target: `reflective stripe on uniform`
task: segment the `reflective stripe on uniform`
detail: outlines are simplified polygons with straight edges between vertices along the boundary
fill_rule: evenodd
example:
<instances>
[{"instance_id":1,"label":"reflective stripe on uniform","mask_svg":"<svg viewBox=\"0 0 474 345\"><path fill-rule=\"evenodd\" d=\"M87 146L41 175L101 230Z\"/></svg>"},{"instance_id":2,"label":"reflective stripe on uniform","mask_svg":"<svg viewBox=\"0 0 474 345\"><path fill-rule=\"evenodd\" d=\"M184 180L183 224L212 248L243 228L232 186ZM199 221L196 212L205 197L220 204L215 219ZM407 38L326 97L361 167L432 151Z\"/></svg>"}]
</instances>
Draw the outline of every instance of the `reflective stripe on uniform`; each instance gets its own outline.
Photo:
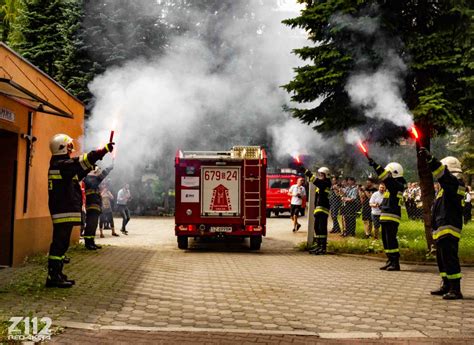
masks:
<instances>
[{"instance_id":1,"label":"reflective stripe on uniform","mask_svg":"<svg viewBox=\"0 0 474 345\"><path fill-rule=\"evenodd\" d=\"M86 210L94 210L101 211L101 207L97 205L88 205L87 207L86 205Z\"/></svg>"},{"instance_id":2,"label":"reflective stripe on uniform","mask_svg":"<svg viewBox=\"0 0 474 345\"><path fill-rule=\"evenodd\" d=\"M93 239L96 237L92 235L93 236L83 236L84 239Z\"/></svg>"},{"instance_id":3,"label":"reflective stripe on uniform","mask_svg":"<svg viewBox=\"0 0 474 345\"><path fill-rule=\"evenodd\" d=\"M54 224L70 222L81 222L81 213L79 212L71 212L69 213L60 213L51 215L53 223Z\"/></svg>"},{"instance_id":4,"label":"reflective stripe on uniform","mask_svg":"<svg viewBox=\"0 0 474 345\"><path fill-rule=\"evenodd\" d=\"M318 238L327 238L327 235L316 235L313 237Z\"/></svg>"},{"instance_id":5,"label":"reflective stripe on uniform","mask_svg":"<svg viewBox=\"0 0 474 345\"><path fill-rule=\"evenodd\" d=\"M90 164L88 160L87 153L85 153L79 157L79 162L81 166L83 169L84 170L92 169L93 168L91 164Z\"/></svg>"},{"instance_id":6,"label":"reflective stripe on uniform","mask_svg":"<svg viewBox=\"0 0 474 345\"><path fill-rule=\"evenodd\" d=\"M443 279L443 277L447 277L447 273L445 272L440 272L440 275Z\"/></svg>"},{"instance_id":7,"label":"reflective stripe on uniform","mask_svg":"<svg viewBox=\"0 0 474 345\"><path fill-rule=\"evenodd\" d=\"M312 175L314 176L310 176L312 177L308 180L311 182L314 182L316 180L316 176Z\"/></svg>"},{"instance_id":8,"label":"reflective stripe on uniform","mask_svg":"<svg viewBox=\"0 0 474 345\"><path fill-rule=\"evenodd\" d=\"M399 248L395 249L385 249L384 252L387 253L397 253L399 252Z\"/></svg>"},{"instance_id":9,"label":"reflective stripe on uniform","mask_svg":"<svg viewBox=\"0 0 474 345\"><path fill-rule=\"evenodd\" d=\"M400 223L400 221L401 217L399 215L387 213L381 213L380 217L380 221L391 221L395 222Z\"/></svg>"},{"instance_id":10,"label":"reflective stripe on uniform","mask_svg":"<svg viewBox=\"0 0 474 345\"><path fill-rule=\"evenodd\" d=\"M389 171L388 170L384 170L384 172L379 175L379 177L381 180L385 180L387 177L389 173Z\"/></svg>"},{"instance_id":11,"label":"reflective stripe on uniform","mask_svg":"<svg viewBox=\"0 0 474 345\"><path fill-rule=\"evenodd\" d=\"M81 217L67 217L69 218L65 218L53 219L53 224L65 223L70 222L80 222L82 221Z\"/></svg>"},{"instance_id":12,"label":"reflective stripe on uniform","mask_svg":"<svg viewBox=\"0 0 474 345\"><path fill-rule=\"evenodd\" d=\"M442 165L434 171L432 172L433 176L437 179L441 177L444 173L445 167L446 166Z\"/></svg>"},{"instance_id":13,"label":"reflective stripe on uniform","mask_svg":"<svg viewBox=\"0 0 474 345\"><path fill-rule=\"evenodd\" d=\"M48 258L50 260L63 260L64 256L57 256L49 255Z\"/></svg>"},{"instance_id":14,"label":"reflective stripe on uniform","mask_svg":"<svg viewBox=\"0 0 474 345\"><path fill-rule=\"evenodd\" d=\"M466 188L462 186L460 186L459 188L458 186L457 194L462 196L464 199L466 192Z\"/></svg>"},{"instance_id":15,"label":"reflective stripe on uniform","mask_svg":"<svg viewBox=\"0 0 474 345\"><path fill-rule=\"evenodd\" d=\"M321 206L317 206L314 211L313 213L315 214L318 213L324 213L329 215L329 209L326 208Z\"/></svg>"},{"instance_id":16,"label":"reflective stripe on uniform","mask_svg":"<svg viewBox=\"0 0 474 345\"><path fill-rule=\"evenodd\" d=\"M457 279L461 279L462 278L462 274L460 273L455 273L457 274L448 275L447 273L446 277L451 280Z\"/></svg>"},{"instance_id":17,"label":"reflective stripe on uniform","mask_svg":"<svg viewBox=\"0 0 474 345\"><path fill-rule=\"evenodd\" d=\"M88 189L90 190L86 190L85 194L88 195L96 194L100 194L100 191L95 189Z\"/></svg>"},{"instance_id":18,"label":"reflective stripe on uniform","mask_svg":"<svg viewBox=\"0 0 474 345\"><path fill-rule=\"evenodd\" d=\"M460 238L461 236L461 229L455 227L451 225L446 225L440 227L432 233L433 237L435 240L443 236L448 234L452 235L457 238Z\"/></svg>"},{"instance_id":19,"label":"reflective stripe on uniform","mask_svg":"<svg viewBox=\"0 0 474 345\"><path fill-rule=\"evenodd\" d=\"M48 179L52 180L57 179L62 179L62 176L60 175L48 175Z\"/></svg>"}]
</instances>

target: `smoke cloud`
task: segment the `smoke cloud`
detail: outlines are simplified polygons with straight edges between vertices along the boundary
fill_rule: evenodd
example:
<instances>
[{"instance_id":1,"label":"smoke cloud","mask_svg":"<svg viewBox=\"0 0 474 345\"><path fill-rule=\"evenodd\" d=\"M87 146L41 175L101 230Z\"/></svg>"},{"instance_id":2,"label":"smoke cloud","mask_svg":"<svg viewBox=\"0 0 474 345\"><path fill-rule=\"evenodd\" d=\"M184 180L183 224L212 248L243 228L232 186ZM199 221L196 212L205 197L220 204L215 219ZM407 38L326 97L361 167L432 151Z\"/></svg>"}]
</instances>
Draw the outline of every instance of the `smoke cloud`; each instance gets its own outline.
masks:
<instances>
[{"instance_id":1,"label":"smoke cloud","mask_svg":"<svg viewBox=\"0 0 474 345\"><path fill-rule=\"evenodd\" d=\"M337 15L332 18L332 24L353 33L353 41L348 47L355 57L355 69L349 77L345 89L349 96L354 107L361 109L368 118L389 122L399 126L409 128L413 123L413 117L402 97L404 78L408 68L396 51L398 40L385 36L378 17L366 16L356 17L349 15ZM345 134L346 139L350 142L356 140L358 136L356 130ZM376 67L372 66L375 57L380 60ZM378 8L374 7L368 10L376 13ZM368 47L366 42L373 42Z\"/></svg>"},{"instance_id":2,"label":"smoke cloud","mask_svg":"<svg viewBox=\"0 0 474 345\"><path fill-rule=\"evenodd\" d=\"M276 159L323 145L324 141L314 130L292 118L283 110L283 106L289 103L289 95L280 87L293 78L293 68L301 63L291 51L305 43L306 38L304 34L283 25L280 20L298 15L294 0L250 2L236 12L249 14L238 17L229 13L217 13L219 24L210 23L209 14L194 10L186 13L168 14L165 20L177 26L181 22L196 23L194 31L172 37L165 54L152 59L139 59L109 70L92 81L90 88L95 97L95 105L87 125L87 148L94 148L107 142L113 122L117 122L115 140L117 144L116 167L124 176L128 176L154 162L160 162L155 168L156 173L172 176L175 150L224 150L236 145L256 145L268 143ZM203 36L210 31L216 36L211 45ZM130 21L135 17L131 12Z\"/></svg>"}]
</instances>

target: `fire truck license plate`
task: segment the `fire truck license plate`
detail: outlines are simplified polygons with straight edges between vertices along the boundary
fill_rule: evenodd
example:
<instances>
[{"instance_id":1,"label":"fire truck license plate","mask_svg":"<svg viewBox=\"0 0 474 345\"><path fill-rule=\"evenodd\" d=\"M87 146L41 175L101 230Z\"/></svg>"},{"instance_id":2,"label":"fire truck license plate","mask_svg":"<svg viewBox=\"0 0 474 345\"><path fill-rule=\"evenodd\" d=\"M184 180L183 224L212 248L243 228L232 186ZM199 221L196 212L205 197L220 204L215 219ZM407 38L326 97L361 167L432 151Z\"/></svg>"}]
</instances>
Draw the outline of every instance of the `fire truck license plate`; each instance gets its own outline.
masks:
<instances>
[{"instance_id":1,"label":"fire truck license plate","mask_svg":"<svg viewBox=\"0 0 474 345\"><path fill-rule=\"evenodd\" d=\"M210 232L232 232L232 227L210 227Z\"/></svg>"}]
</instances>

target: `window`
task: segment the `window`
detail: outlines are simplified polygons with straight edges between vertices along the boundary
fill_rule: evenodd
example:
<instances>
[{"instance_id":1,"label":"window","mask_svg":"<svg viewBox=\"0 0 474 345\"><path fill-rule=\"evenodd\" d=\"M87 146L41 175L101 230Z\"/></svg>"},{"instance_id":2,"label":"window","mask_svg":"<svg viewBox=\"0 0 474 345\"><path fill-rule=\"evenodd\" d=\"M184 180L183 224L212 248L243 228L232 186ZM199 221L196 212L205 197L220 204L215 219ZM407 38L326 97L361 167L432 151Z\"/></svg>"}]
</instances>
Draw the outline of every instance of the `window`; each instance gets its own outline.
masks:
<instances>
[{"instance_id":1,"label":"window","mask_svg":"<svg viewBox=\"0 0 474 345\"><path fill-rule=\"evenodd\" d=\"M290 179L287 179L278 178L274 179L269 179L269 188L280 189L289 189L290 187Z\"/></svg>"}]
</instances>

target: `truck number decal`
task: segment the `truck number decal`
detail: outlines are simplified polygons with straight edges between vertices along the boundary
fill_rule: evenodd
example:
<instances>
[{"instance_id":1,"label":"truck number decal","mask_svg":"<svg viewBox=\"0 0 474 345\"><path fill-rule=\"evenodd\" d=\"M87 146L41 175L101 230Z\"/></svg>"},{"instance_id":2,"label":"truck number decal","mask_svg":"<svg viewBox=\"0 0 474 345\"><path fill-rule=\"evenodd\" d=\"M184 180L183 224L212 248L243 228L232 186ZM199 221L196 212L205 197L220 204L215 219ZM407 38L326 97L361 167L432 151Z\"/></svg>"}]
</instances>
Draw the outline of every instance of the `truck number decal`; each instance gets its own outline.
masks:
<instances>
[{"instance_id":1,"label":"truck number decal","mask_svg":"<svg viewBox=\"0 0 474 345\"><path fill-rule=\"evenodd\" d=\"M229 171L211 170L206 170L204 174L204 177L205 181L219 181L223 180L230 181L237 181L238 178L236 170L232 171L228 170Z\"/></svg>"}]
</instances>

